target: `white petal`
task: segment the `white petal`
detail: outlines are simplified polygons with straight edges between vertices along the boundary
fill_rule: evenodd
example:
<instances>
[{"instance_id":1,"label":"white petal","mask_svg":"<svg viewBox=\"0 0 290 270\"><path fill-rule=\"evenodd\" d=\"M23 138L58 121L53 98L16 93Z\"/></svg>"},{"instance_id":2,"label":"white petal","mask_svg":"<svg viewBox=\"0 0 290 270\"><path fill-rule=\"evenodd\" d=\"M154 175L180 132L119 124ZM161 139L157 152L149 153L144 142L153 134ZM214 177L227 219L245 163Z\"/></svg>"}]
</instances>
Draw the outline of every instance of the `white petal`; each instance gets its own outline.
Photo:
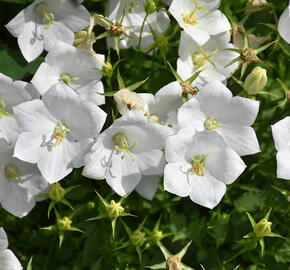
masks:
<instances>
[{"instance_id":1,"label":"white petal","mask_svg":"<svg viewBox=\"0 0 290 270\"><path fill-rule=\"evenodd\" d=\"M164 189L169 192L177 195L181 197L185 197L189 195L191 187L190 187L187 176L189 171L190 167L182 164L176 163L171 163L166 165L164 172Z\"/></svg>"},{"instance_id":2,"label":"white petal","mask_svg":"<svg viewBox=\"0 0 290 270\"><path fill-rule=\"evenodd\" d=\"M8 246L8 239L6 233L2 227L0 227L0 251L1 251L7 248Z\"/></svg>"},{"instance_id":3,"label":"white petal","mask_svg":"<svg viewBox=\"0 0 290 270\"><path fill-rule=\"evenodd\" d=\"M200 205L211 209L213 208L219 203L226 191L226 186L223 182L219 181L209 174L207 174L204 176L198 176L194 174L190 174L189 177L190 186L191 188L190 193L190 197L192 201Z\"/></svg>"},{"instance_id":4,"label":"white petal","mask_svg":"<svg viewBox=\"0 0 290 270\"><path fill-rule=\"evenodd\" d=\"M98 106L105 104L105 98L102 94L101 96L100 93L104 93L104 87L102 82L100 81L95 81L92 81L85 85L78 88L74 88L80 96L83 101L91 102L92 103Z\"/></svg>"},{"instance_id":5,"label":"white petal","mask_svg":"<svg viewBox=\"0 0 290 270\"><path fill-rule=\"evenodd\" d=\"M188 27L184 28L184 31L200 46L201 46L207 42L210 38L210 34L205 30L200 28L199 24L195 25L197 26Z\"/></svg>"},{"instance_id":6,"label":"white petal","mask_svg":"<svg viewBox=\"0 0 290 270\"><path fill-rule=\"evenodd\" d=\"M17 258L11 250L7 249L6 250L0 251L0 257L1 269L6 270L19 270L23 269L20 263Z\"/></svg>"},{"instance_id":7,"label":"white petal","mask_svg":"<svg viewBox=\"0 0 290 270\"><path fill-rule=\"evenodd\" d=\"M163 152L160 150L151 150L142 153L138 153L138 155L134 155L135 159L135 161L142 175L146 175L163 174L163 172L165 165L165 161Z\"/></svg>"},{"instance_id":8,"label":"white petal","mask_svg":"<svg viewBox=\"0 0 290 270\"><path fill-rule=\"evenodd\" d=\"M222 123L222 126L217 129L218 133L221 134L221 135L229 147L232 148L241 156L254 154L260 152L259 142L258 141L255 132L252 127L242 126L237 126L225 124Z\"/></svg>"},{"instance_id":9,"label":"white petal","mask_svg":"<svg viewBox=\"0 0 290 270\"><path fill-rule=\"evenodd\" d=\"M136 187L135 189L138 194L145 198L149 200L152 200L157 190L160 179L160 176L152 175L148 175L150 176L142 176L142 178L140 182Z\"/></svg>"},{"instance_id":10,"label":"white petal","mask_svg":"<svg viewBox=\"0 0 290 270\"><path fill-rule=\"evenodd\" d=\"M287 149L280 151L279 150L276 157L277 161L277 178L281 178L283 179L290 180L290 165L289 167L290 161L290 153L289 149L285 148Z\"/></svg>"},{"instance_id":11,"label":"white petal","mask_svg":"<svg viewBox=\"0 0 290 270\"><path fill-rule=\"evenodd\" d=\"M29 62L33 61L35 59L40 55L43 50L43 45L44 37L41 32L41 27L36 24L32 21L28 21L25 25L24 29L18 37L18 44L23 55L25 59Z\"/></svg>"},{"instance_id":12,"label":"white petal","mask_svg":"<svg viewBox=\"0 0 290 270\"><path fill-rule=\"evenodd\" d=\"M5 26L10 33L15 37L18 37L24 29L25 23L25 13L23 9L20 13L19 13L7 24Z\"/></svg>"},{"instance_id":13,"label":"white petal","mask_svg":"<svg viewBox=\"0 0 290 270\"><path fill-rule=\"evenodd\" d=\"M288 5L288 6L284 11L280 17L279 19L278 26L278 31L283 39L289 44L290 44L290 27L289 29L290 21L290 5Z\"/></svg>"},{"instance_id":14,"label":"white petal","mask_svg":"<svg viewBox=\"0 0 290 270\"><path fill-rule=\"evenodd\" d=\"M289 145L290 129L290 117L285 117L285 118L279 121L275 124L271 126L272 130L272 134L274 139L275 147L278 151L283 151Z\"/></svg>"}]
</instances>

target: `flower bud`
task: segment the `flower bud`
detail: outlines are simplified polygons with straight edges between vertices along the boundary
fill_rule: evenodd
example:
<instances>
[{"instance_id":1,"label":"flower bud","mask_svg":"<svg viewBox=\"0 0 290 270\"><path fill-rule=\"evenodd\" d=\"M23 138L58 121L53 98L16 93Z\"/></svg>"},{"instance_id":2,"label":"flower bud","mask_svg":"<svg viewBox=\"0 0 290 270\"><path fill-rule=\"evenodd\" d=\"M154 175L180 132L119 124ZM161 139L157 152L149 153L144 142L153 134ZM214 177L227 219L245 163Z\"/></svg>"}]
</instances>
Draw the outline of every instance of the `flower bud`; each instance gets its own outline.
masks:
<instances>
[{"instance_id":1,"label":"flower bud","mask_svg":"<svg viewBox=\"0 0 290 270\"><path fill-rule=\"evenodd\" d=\"M166 266L167 266L169 270L182 270L182 266L181 261L179 257L175 255L176 256L169 256L166 261Z\"/></svg>"},{"instance_id":2,"label":"flower bud","mask_svg":"<svg viewBox=\"0 0 290 270\"><path fill-rule=\"evenodd\" d=\"M60 201L64 198L66 192L64 188L63 189L59 183L55 183L50 185L49 197L51 200L59 202Z\"/></svg>"},{"instance_id":3,"label":"flower bud","mask_svg":"<svg viewBox=\"0 0 290 270\"><path fill-rule=\"evenodd\" d=\"M57 220L57 224L59 229L62 230L69 230L71 226L72 221L67 217L63 217L65 218L59 219Z\"/></svg>"},{"instance_id":4,"label":"flower bud","mask_svg":"<svg viewBox=\"0 0 290 270\"><path fill-rule=\"evenodd\" d=\"M120 202L117 203L113 200L111 200L110 205L109 203L106 207L106 210L110 218L115 218L120 217L118 216L124 212L124 208L122 207Z\"/></svg>"},{"instance_id":5,"label":"flower bud","mask_svg":"<svg viewBox=\"0 0 290 270\"><path fill-rule=\"evenodd\" d=\"M147 0L145 6L145 11L147 14L151 14L155 12L156 9L156 5L154 1Z\"/></svg>"},{"instance_id":6,"label":"flower bud","mask_svg":"<svg viewBox=\"0 0 290 270\"><path fill-rule=\"evenodd\" d=\"M163 239L164 237L163 232L159 230L154 230L152 235L154 235L152 236L156 239L155 240L159 241Z\"/></svg>"},{"instance_id":7,"label":"flower bud","mask_svg":"<svg viewBox=\"0 0 290 270\"><path fill-rule=\"evenodd\" d=\"M89 209L90 210L95 208L95 203L91 201L87 203L87 209Z\"/></svg>"},{"instance_id":8,"label":"flower bud","mask_svg":"<svg viewBox=\"0 0 290 270\"><path fill-rule=\"evenodd\" d=\"M272 222L269 222L266 218L262 218L257 224L255 224L253 229L256 236L259 237L263 237L268 236L271 232L271 226Z\"/></svg>"},{"instance_id":9,"label":"flower bud","mask_svg":"<svg viewBox=\"0 0 290 270\"><path fill-rule=\"evenodd\" d=\"M253 7L262 7L267 6L268 3L267 0L253 0L251 3Z\"/></svg>"},{"instance_id":10,"label":"flower bud","mask_svg":"<svg viewBox=\"0 0 290 270\"><path fill-rule=\"evenodd\" d=\"M266 70L259 67L255 67L252 71L247 77L244 84L244 88L246 92L250 95L254 95L259 93L266 85L267 81L267 74Z\"/></svg>"},{"instance_id":11,"label":"flower bud","mask_svg":"<svg viewBox=\"0 0 290 270\"><path fill-rule=\"evenodd\" d=\"M136 230L131 236L130 238L133 245L138 246L142 246L147 239L146 240L145 233L140 231L141 230Z\"/></svg>"}]
</instances>

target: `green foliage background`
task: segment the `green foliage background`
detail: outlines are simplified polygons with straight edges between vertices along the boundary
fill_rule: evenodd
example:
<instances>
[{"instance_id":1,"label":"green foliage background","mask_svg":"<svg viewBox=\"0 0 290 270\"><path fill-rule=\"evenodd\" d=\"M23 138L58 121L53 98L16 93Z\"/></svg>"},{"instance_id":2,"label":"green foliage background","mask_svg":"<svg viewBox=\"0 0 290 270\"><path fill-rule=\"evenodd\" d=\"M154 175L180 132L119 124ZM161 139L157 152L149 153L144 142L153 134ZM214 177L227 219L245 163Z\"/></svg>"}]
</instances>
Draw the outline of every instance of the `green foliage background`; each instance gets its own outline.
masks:
<instances>
[{"instance_id":1,"label":"green foliage background","mask_svg":"<svg viewBox=\"0 0 290 270\"><path fill-rule=\"evenodd\" d=\"M65 197L77 211L73 219L73 225L83 230L85 234L74 232L65 232L63 245L59 249L57 234L39 229L56 223L55 215L47 216L49 200L41 201L26 218L19 219L0 209L0 225L4 226L9 238L9 245L25 267L33 255L32 270L79 270L142 269L146 266L165 261L157 245L149 241L142 247L142 261L140 262L134 246L130 242L129 238L120 219L134 231L146 217L145 228L152 231L157 221L161 217L160 229L165 233L171 233L162 242L172 253L176 253L192 239L191 245L183 260L184 263L196 269L201 269L200 263L208 270L217 270L222 269L231 270L240 265L239 269L257 270L262 269L290 270L290 239L265 238L266 248L262 258L260 247L255 245L250 239L246 240L242 237L253 230L245 212L250 212L257 222L262 219L271 207L272 231L289 238L289 203L290 181L277 179L275 151L270 126L290 114L289 104L278 107L285 96L277 77L290 89L290 46L279 38L277 30L269 28L266 24L277 25L277 20L288 4L288 0L270 0L267 8L249 15L250 6L247 0L222 0L221 9L231 21L237 23L244 19L244 26L248 33L254 33L258 36L270 35L272 40L278 39L278 42L259 55L262 62L261 66L267 69L268 81L265 91L275 95L260 95L256 97L260 102L260 111L254 127L260 143L261 153L243 158L248 167L239 179L229 186L226 195L215 209L210 210L195 204L188 198L180 198L163 191L161 183L155 197L150 202L133 192L124 202L126 212L132 213L138 217L122 217L117 221L115 241L112 237L110 219L103 219L89 222L85 220L100 214L102 206L94 190L109 200L119 201L119 197L113 193L105 181L95 181L81 177L81 170L77 170L60 182L65 187L80 185ZM44 58L45 54L28 65L18 49L17 40L10 35L4 26L30 2L30 0L0 0L0 19L1 23L0 48L0 72L13 78L29 81ZM152 56L130 49L121 51L120 73L128 85L149 77L148 81L137 91L156 93L163 85L175 80L162 55L158 50ZM169 34L171 38L167 47L162 49L167 61L175 67L178 56L179 34L176 27L176 23L173 18ZM105 1L84 0L84 4L89 11L103 14ZM105 39L94 44L97 53L108 54ZM102 107L109 115L106 127L112 122L111 112L112 100L108 97L106 106ZM56 205L61 216L68 216L73 212L68 206ZM235 95L242 89L233 79L229 79L228 86ZM114 75L112 90L117 90L117 81ZM87 206L88 202L95 202L95 208L91 209ZM117 55L112 51L112 64L117 60ZM247 71L248 74L256 64L251 64ZM96 33L101 33L103 29L96 27ZM106 91L110 91L104 79Z\"/></svg>"}]
</instances>

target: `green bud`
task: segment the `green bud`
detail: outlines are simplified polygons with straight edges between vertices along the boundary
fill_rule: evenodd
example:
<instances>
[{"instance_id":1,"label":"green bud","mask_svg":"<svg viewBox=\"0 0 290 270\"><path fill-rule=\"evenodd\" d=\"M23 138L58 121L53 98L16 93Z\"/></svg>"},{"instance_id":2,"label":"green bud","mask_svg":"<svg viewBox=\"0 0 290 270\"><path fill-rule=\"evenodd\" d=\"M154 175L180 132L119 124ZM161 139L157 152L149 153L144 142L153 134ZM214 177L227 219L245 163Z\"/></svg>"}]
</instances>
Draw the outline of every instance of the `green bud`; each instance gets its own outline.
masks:
<instances>
[{"instance_id":1,"label":"green bud","mask_svg":"<svg viewBox=\"0 0 290 270\"><path fill-rule=\"evenodd\" d=\"M153 235L154 238L158 241L162 240L164 238L163 233L162 231L158 230L154 230L152 235Z\"/></svg>"},{"instance_id":2,"label":"green bud","mask_svg":"<svg viewBox=\"0 0 290 270\"><path fill-rule=\"evenodd\" d=\"M147 240L145 236L145 233L140 231L141 230L136 230L131 236L130 238L133 245L136 246L142 246L146 241Z\"/></svg>"},{"instance_id":3,"label":"green bud","mask_svg":"<svg viewBox=\"0 0 290 270\"><path fill-rule=\"evenodd\" d=\"M166 47L168 44L168 39L163 35L161 35L161 37L160 35L156 41L156 44L159 48L164 47Z\"/></svg>"},{"instance_id":4,"label":"green bud","mask_svg":"<svg viewBox=\"0 0 290 270\"><path fill-rule=\"evenodd\" d=\"M122 207L120 202L117 203L113 200L111 200L110 205L109 203L106 207L106 210L110 218L116 218L120 216L120 213L121 215L124 211L124 208Z\"/></svg>"},{"instance_id":5,"label":"green bud","mask_svg":"<svg viewBox=\"0 0 290 270\"><path fill-rule=\"evenodd\" d=\"M271 232L271 226L272 222L269 222L266 218L262 218L257 224L255 224L253 229L256 236L259 237L263 237L268 236Z\"/></svg>"},{"instance_id":6,"label":"green bud","mask_svg":"<svg viewBox=\"0 0 290 270\"><path fill-rule=\"evenodd\" d=\"M59 230L69 230L71 226L72 221L67 217L63 217L65 218L59 219L58 218L57 223Z\"/></svg>"},{"instance_id":7,"label":"green bud","mask_svg":"<svg viewBox=\"0 0 290 270\"><path fill-rule=\"evenodd\" d=\"M155 12L156 9L156 5L154 1L147 0L145 6L145 11L147 14L151 14Z\"/></svg>"},{"instance_id":8,"label":"green bud","mask_svg":"<svg viewBox=\"0 0 290 270\"><path fill-rule=\"evenodd\" d=\"M91 201L87 203L87 207L90 211L90 209L94 209L95 207L95 203Z\"/></svg>"},{"instance_id":9,"label":"green bud","mask_svg":"<svg viewBox=\"0 0 290 270\"><path fill-rule=\"evenodd\" d=\"M254 95L259 93L266 85L267 81L267 72L266 70L259 67L255 67L252 71L247 77L244 84L244 88L246 92L250 95Z\"/></svg>"},{"instance_id":10,"label":"green bud","mask_svg":"<svg viewBox=\"0 0 290 270\"><path fill-rule=\"evenodd\" d=\"M63 189L59 183L54 183L56 184L51 184L50 186L49 197L51 200L59 202L60 201L64 198L66 192L64 188Z\"/></svg>"}]
</instances>

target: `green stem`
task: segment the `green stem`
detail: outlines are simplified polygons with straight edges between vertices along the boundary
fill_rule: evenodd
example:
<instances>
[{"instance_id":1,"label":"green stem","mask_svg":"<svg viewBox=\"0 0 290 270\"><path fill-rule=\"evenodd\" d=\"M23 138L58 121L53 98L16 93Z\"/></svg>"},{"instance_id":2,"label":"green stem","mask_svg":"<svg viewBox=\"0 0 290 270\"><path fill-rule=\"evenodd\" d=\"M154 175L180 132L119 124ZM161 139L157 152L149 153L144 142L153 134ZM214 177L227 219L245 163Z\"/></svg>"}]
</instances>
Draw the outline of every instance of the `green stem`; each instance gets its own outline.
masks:
<instances>
[{"instance_id":1,"label":"green stem","mask_svg":"<svg viewBox=\"0 0 290 270\"><path fill-rule=\"evenodd\" d=\"M54 248L57 236L58 235L54 234L49 250L48 256L46 258L44 266L44 270L47 270L48 268L48 264L52 254L53 248Z\"/></svg>"},{"instance_id":2,"label":"green stem","mask_svg":"<svg viewBox=\"0 0 290 270\"><path fill-rule=\"evenodd\" d=\"M144 29L145 21L146 21L149 14L147 13L142 23L141 30L140 29L140 34L138 42L137 48L140 49L141 42L143 30Z\"/></svg>"}]
</instances>

